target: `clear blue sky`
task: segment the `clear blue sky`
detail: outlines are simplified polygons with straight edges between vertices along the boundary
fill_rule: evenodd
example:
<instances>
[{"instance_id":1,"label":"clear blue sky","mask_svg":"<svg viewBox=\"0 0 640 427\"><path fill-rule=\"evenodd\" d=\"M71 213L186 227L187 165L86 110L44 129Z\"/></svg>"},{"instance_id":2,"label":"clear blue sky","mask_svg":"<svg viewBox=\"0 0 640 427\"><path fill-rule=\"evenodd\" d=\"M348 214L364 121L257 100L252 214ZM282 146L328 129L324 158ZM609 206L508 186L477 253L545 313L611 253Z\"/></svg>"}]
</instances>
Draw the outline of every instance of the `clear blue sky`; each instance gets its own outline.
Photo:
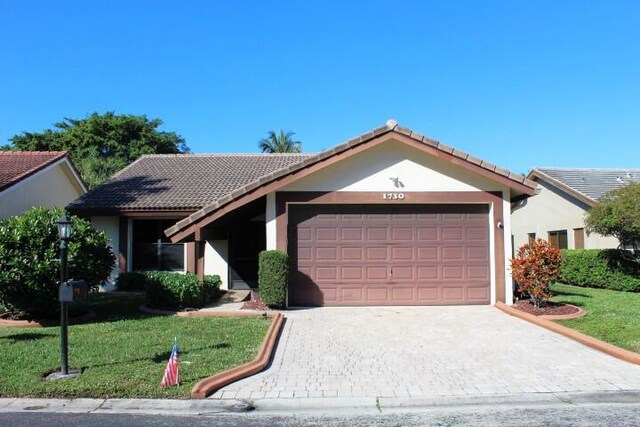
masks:
<instances>
[{"instance_id":1,"label":"clear blue sky","mask_svg":"<svg viewBox=\"0 0 640 427\"><path fill-rule=\"evenodd\" d=\"M164 128L182 135L194 152L257 152L257 141L272 129L294 130L308 153L323 150L380 125L391 118L408 127L521 174L536 166L599 167L640 167L640 1L517 1L286 1L52 1L0 0L0 145L20 131L41 131L64 117L81 118L93 111L142 114L165 121Z\"/></svg>"}]
</instances>

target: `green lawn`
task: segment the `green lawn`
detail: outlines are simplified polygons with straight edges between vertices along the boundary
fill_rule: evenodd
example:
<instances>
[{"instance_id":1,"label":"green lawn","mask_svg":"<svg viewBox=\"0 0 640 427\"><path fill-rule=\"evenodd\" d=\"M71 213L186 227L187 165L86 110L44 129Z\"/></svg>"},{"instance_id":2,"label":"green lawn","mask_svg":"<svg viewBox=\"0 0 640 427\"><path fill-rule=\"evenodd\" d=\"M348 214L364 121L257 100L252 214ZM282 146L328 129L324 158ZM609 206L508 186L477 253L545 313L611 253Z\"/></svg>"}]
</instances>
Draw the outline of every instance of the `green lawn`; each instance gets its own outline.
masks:
<instances>
[{"instance_id":1,"label":"green lawn","mask_svg":"<svg viewBox=\"0 0 640 427\"><path fill-rule=\"evenodd\" d=\"M558 323L617 346L640 353L640 293L636 293L577 287L566 285L556 284L551 287L555 294L552 301L569 303L583 308L589 313L584 317L571 320L558 321Z\"/></svg>"},{"instance_id":2,"label":"green lawn","mask_svg":"<svg viewBox=\"0 0 640 427\"><path fill-rule=\"evenodd\" d=\"M87 324L69 326L69 365L73 368L80 368L84 371L79 378L51 381L42 379L47 374L60 368L60 350L59 327L51 327L30 329L0 328L0 397L120 397L189 398L192 386L201 379L251 360L255 357L271 321L255 317L221 318L186 318L171 316L154 316L138 313L137 308L143 298L139 295L120 295L98 294L83 303L98 313L98 318ZM159 387L174 339L177 335L180 347L180 386L164 390Z\"/></svg>"}]
</instances>

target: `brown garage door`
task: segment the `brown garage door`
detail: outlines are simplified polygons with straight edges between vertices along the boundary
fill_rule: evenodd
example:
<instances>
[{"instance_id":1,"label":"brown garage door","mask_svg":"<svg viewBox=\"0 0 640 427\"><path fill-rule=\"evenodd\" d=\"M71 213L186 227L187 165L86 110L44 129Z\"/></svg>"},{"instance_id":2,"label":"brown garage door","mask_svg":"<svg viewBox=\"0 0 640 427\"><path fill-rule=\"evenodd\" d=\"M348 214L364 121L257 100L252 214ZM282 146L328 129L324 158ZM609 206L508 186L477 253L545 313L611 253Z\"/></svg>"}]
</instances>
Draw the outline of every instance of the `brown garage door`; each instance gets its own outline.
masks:
<instances>
[{"instance_id":1,"label":"brown garage door","mask_svg":"<svg viewBox=\"0 0 640 427\"><path fill-rule=\"evenodd\" d=\"M289 306L415 305L439 305L488 304L490 299L488 206L481 205L290 205L288 237L289 252L292 260L292 273L289 294Z\"/></svg>"}]
</instances>

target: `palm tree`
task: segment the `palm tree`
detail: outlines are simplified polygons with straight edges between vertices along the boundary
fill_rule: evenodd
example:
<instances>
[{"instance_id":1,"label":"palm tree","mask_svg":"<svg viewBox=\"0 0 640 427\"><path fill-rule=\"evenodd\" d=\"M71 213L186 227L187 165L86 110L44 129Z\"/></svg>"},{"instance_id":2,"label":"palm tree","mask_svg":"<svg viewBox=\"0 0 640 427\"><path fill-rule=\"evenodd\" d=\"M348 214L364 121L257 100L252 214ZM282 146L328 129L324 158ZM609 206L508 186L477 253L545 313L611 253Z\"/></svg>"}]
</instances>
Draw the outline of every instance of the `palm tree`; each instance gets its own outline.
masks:
<instances>
[{"instance_id":1,"label":"palm tree","mask_svg":"<svg viewBox=\"0 0 640 427\"><path fill-rule=\"evenodd\" d=\"M263 153L301 153L301 141L293 141L294 132L287 131L286 133L281 129L278 133L275 131L268 131L268 137L259 141L259 147Z\"/></svg>"}]
</instances>

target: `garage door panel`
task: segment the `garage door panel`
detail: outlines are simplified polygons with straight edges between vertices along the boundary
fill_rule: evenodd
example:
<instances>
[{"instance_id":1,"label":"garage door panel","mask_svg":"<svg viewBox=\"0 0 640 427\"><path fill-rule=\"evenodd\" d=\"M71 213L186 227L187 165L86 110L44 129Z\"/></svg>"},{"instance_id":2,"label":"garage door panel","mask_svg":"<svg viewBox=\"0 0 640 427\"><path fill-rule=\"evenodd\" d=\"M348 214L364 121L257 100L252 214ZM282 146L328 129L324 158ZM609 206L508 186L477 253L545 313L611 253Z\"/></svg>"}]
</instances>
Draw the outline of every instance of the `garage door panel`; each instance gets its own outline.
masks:
<instances>
[{"instance_id":1,"label":"garage door panel","mask_svg":"<svg viewBox=\"0 0 640 427\"><path fill-rule=\"evenodd\" d=\"M368 247L364 250L366 250L366 256L368 260L385 260L386 262L388 255L388 251L386 246L379 246L377 247Z\"/></svg>"},{"instance_id":2,"label":"garage door panel","mask_svg":"<svg viewBox=\"0 0 640 427\"><path fill-rule=\"evenodd\" d=\"M348 261L364 261L363 255L364 249L359 247L343 247L339 250L341 250L341 259Z\"/></svg>"},{"instance_id":3,"label":"garage door panel","mask_svg":"<svg viewBox=\"0 0 640 427\"><path fill-rule=\"evenodd\" d=\"M467 266L467 278L471 280L490 280L489 268L485 266Z\"/></svg>"},{"instance_id":4,"label":"garage door panel","mask_svg":"<svg viewBox=\"0 0 640 427\"><path fill-rule=\"evenodd\" d=\"M365 266L365 276L367 280L387 280L388 274L388 270L386 266Z\"/></svg>"},{"instance_id":5,"label":"garage door panel","mask_svg":"<svg viewBox=\"0 0 640 427\"><path fill-rule=\"evenodd\" d=\"M414 252L415 248L412 246L404 246L400 247L391 247L391 259L394 261L405 261L414 259Z\"/></svg>"},{"instance_id":6,"label":"garage door panel","mask_svg":"<svg viewBox=\"0 0 640 427\"><path fill-rule=\"evenodd\" d=\"M418 247L417 250L417 260L420 261L434 261L438 260L438 248L436 247Z\"/></svg>"},{"instance_id":7,"label":"garage door panel","mask_svg":"<svg viewBox=\"0 0 640 427\"><path fill-rule=\"evenodd\" d=\"M463 279L464 277L464 267L462 266L443 266L442 269L442 278L446 280L447 279Z\"/></svg>"},{"instance_id":8,"label":"garage door panel","mask_svg":"<svg viewBox=\"0 0 640 427\"><path fill-rule=\"evenodd\" d=\"M347 280L360 280L364 279L362 267L358 266L355 267L349 266L345 267L341 267L341 275L342 279Z\"/></svg>"},{"instance_id":9,"label":"garage door panel","mask_svg":"<svg viewBox=\"0 0 640 427\"><path fill-rule=\"evenodd\" d=\"M366 229L366 240L370 242L380 241L387 242L388 238L388 232L389 230L385 227L372 227Z\"/></svg>"},{"instance_id":10,"label":"garage door panel","mask_svg":"<svg viewBox=\"0 0 640 427\"><path fill-rule=\"evenodd\" d=\"M316 261L338 261L338 247L317 247L315 251L315 257Z\"/></svg>"},{"instance_id":11,"label":"garage door panel","mask_svg":"<svg viewBox=\"0 0 640 427\"><path fill-rule=\"evenodd\" d=\"M406 241L412 241L414 238L414 229L410 227L391 227L391 234L392 242L394 243Z\"/></svg>"},{"instance_id":12,"label":"garage door panel","mask_svg":"<svg viewBox=\"0 0 640 427\"><path fill-rule=\"evenodd\" d=\"M464 241L463 237L464 235L462 227L444 227L441 229L442 241Z\"/></svg>"},{"instance_id":13,"label":"garage door panel","mask_svg":"<svg viewBox=\"0 0 640 427\"><path fill-rule=\"evenodd\" d=\"M423 303L432 304L436 303L440 300L439 293L439 288L434 288L422 287L417 289L417 300Z\"/></svg>"},{"instance_id":14,"label":"garage door panel","mask_svg":"<svg viewBox=\"0 0 640 427\"><path fill-rule=\"evenodd\" d=\"M341 298L343 302L350 303L361 303L365 301L364 296L364 289L360 288L352 287L346 287L340 289Z\"/></svg>"},{"instance_id":15,"label":"garage door panel","mask_svg":"<svg viewBox=\"0 0 640 427\"><path fill-rule=\"evenodd\" d=\"M307 227L300 227L297 232L298 238L298 242L311 242L312 240L312 229Z\"/></svg>"},{"instance_id":16,"label":"garage door panel","mask_svg":"<svg viewBox=\"0 0 640 427\"><path fill-rule=\"evenodd\" d=\"M397 302L401 302L408 303L415 300L414 295L414 287L392 287L391 290L391 300Z\"/></svg>"},{"instance_id":17,"label":"garage door panel","mask_svg":"<svg viewBox=\"0 0 640 427\"><path fill-rule=\"evenodd\" d=\"M383 303L389 300L388 288L384 287L368 287L366 290L366 297L368 301L372 302L376 302Z\"/></svg>"},{"instance_id":18,"label":"garage door panel","mask_svg":"<svg viewBox=\"0 0 640 427\"><path fill-rule=\"evenodd\" d=\"M467 246L466 249L466 256L467 260L472 261L488 261L489 257L489 253L488 249L484 246Z\"/></svg>"},{"instance_id":19,"label":"garage door panel","mask_svg":"<svg viewBox=\"0 0 640 427\"><path fill-rule=\"evenodd\" d=\"M392 281L407 280L415 280L415 271L414 266L408 266L394 265L391 271L392 273Z\"/></svg>"},{"instance_id":20,"label":"garage door panel","mask_svg":"<svg viewBox=\"0 0 640 427\"><path fill-rule=\"evenodd\" d=\"M467 288L467 299L473 301L484 301L489 299L489 293L486 287L481 286L479 287L471 287Z\"/></svg>"},{"instance_id":21,"label":"garage door panel","mask_svg":"<svg viewBox=\"0 0 640 427\"><path fill-rule=\"evenodd\" d=\"M456 304L488 304L490 296L489 235L488 207L479 205L299 205L290 207L289 226L289 249L293 265L289 295L289 305L433 305Z\"/></svg>"},{"instance_id":22,"label":"garage door panel","mask_svg":"<svg viewBox=\"0 0 640 427\"><path fill-rule=\"evenodd\" d=\"M434 279L439 279L439 270L438 266L417 266L417 281L428 281Z\"/></svg>"},{"instance_id":23,"label":"garage door panel","mask_svg":"<svg viewBox=\"0 0 640 427\"><path fill-rule=\"evenodd\" d=\"M362 228L358 227L341 227L341 241L346 242L352 241L355 242L363 242L363 232Z\"/></svg>"},{"instance_id":24,"label":"garage door panel","mask_svg":"<svg viewBox=\"0 0 640 427\"><path fill-rule=\"evenodd\" d=\"M315 279L318 281L330 280L331 281L336 281L337 277L338 277L337 272L337 267L321 267L319 266L315 268Z\"/></svg>"},{"instance_id":25,"label":"garage door panel","mask_svg":"<svg viewBox=\"0 0 640 427\"><path fill-rule=\"evenodd\" d=\"M321 242L336 242L337 238L337 229L333 227L323 227L319 228L316 228L316 234L315 232L316 241Z\"/></svg>"},{"instance_id":26,"label":"garage door panel","mask_svg":"<svg viewBox=\"0 0 640 427\"><path fill-rule=\"evenodd\" d=\"M466 230L466 240L469 241L479 241L484 242L486 239L486 227L478 226L474 227L467 227Z\"/></svg>"}]
</instances>

